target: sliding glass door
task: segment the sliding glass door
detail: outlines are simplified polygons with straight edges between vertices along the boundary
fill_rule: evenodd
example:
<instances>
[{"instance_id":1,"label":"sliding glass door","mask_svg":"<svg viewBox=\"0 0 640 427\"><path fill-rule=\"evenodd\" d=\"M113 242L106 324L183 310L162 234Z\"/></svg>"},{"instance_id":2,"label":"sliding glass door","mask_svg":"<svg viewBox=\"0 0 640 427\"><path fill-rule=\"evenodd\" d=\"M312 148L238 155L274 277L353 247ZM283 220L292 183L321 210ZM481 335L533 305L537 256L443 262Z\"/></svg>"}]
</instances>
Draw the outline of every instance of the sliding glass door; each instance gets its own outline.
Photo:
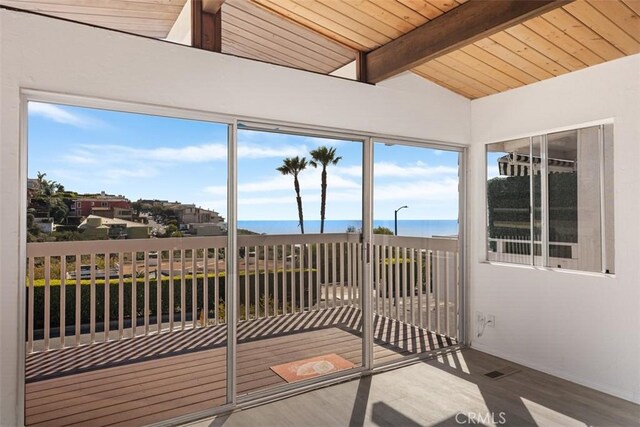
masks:
<instances>
[{"instance_id":1,"label":"sliding glass door","mask_svg":"<svg viewBox=\"0 0 640 427\"><path fill-rule=\"evenodd\" d=\"M372 286L374 363L378 365L400 360L404 357L432 351L455 343L460 334L461 322L461 295L459 238L460 174L461 152L377 140L374 145L373 180L373 193Z\"/></svg>"},{"instance_id":2,"label":"sliding glass door","mask_svg":"<svg viewBox=\"0 0 640 427\"><path fill-rule=\"evenodd\" d=\"M270 388L283 387L332 375L340 375L362 366L362 334L361 311L363 265L361 261L362 245L360 238L362 230L362 142L324 135L320 136L295 130L280 133L274 129L260 129L243 127L238 132L238 182L237 186L238 210L238 267L237 372L236 379L238 396L244 396Z\"/></svg>"},{"instance_id":3,"label":"sliding glass door","mask_svg":"<svg viewBox=\"0 0 640 427\"><path fill-rule=\"evenodd\" d=\"M77 99L54 95L37 100L58 100L59 104L28 101L28 124L27 262L25 282L26 423L102 422L150 424L205 411L211 412L302 386L357 374L378 365L455 344L461 327L459 196L459 152L338 132L223 120L214 123L208 116L158 108L155 115L141 114L146 108L98 102L99 108L69 106Z\"/></svg>"},{"instance_id":4,"label":"sliding glass door","mask_svg":"<svg viewBox=\"0 0 640 427\"><path fill-rule=\"evenodd\" d=\"M227 191L227 172L229 124L37 102L28 102L28 118L27 252L26 300L25 423L50 425L127 423L141 425L152 424L199 411L212 410L227 403L227 318L226 299Z\"/></svg>"}]
</instances>

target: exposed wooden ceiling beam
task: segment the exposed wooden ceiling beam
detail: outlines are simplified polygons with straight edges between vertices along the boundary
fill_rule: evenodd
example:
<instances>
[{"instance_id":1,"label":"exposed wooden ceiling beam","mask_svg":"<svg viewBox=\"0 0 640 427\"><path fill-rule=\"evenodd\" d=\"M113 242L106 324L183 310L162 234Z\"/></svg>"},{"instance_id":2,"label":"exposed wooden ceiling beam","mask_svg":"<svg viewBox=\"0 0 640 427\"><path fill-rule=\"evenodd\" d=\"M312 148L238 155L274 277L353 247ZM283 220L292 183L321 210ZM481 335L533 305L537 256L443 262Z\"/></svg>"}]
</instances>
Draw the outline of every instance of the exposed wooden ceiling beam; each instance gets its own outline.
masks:
<instances>
[{"instance_id":1,"label":"exposed wooden ceiling beam","mask_svg":"<svg viewBox=\"0 0 640 427\"><path fill-rule=\"evenodd\" d=\"M220 7L224 1L218 0L192 0L192 6L191 21L192 46L201 49L217 52L221 52L222 44L222 11ZM208 4L209 8L213 7L212 3L219 3L216 13L212 13L205 10L205 5Z\"/></svg>"},{"instance_id":2,"label":"exposed wooden ceiling beam","mask_svg":"<svg viewBox=\"0 0 640 427\"><path fill-rule=\"evenodd\" d=\"M404 35L366 54L366 74L368 83L376 83L421 64L536 16L571 2L573 0L500 0L488 2L484 0L469 0L469 1L432 20Z\"/></svg>"},{"instance_id":3,"label":"exposed wooden ceiling beam","mask_svg":"<svg viewBox=\"0 0 640 427\"><path fill-rule=\"evenodd\" d=\"M356 57L356 80L360 82L367 82L367 74L366 57L366 53L358 50Z\"/></svg>"},{"instance_id":4,"label":"exposed wooden ceiling beam","mask_svg":"<svg viewBox=\"0 0 640 427\"><path fill-rule=\"evenodd\" d=\"M217 13L221 8L225 0L202 0L203 6L203 10L206 12L213 14Z\"/></svg>"}]
</instances>

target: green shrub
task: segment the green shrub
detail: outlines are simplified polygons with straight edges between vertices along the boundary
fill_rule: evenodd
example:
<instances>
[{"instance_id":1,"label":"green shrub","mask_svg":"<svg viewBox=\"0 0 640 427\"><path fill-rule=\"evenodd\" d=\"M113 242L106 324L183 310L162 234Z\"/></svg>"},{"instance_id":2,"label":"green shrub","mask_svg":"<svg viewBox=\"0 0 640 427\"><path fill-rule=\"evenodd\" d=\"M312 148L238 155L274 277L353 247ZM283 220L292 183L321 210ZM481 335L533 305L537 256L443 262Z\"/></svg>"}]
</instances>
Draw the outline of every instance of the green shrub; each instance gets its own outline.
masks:
<instances>
[{"instance_id":1,"label":"green shrub","mask_svg":"<svg viewBox=\"0 0 640 427\"><path fill-rule=\"evenodd\" d=\"M95 319L98 324L104 321L105 297L105 286L109 287L109 313L110 321L118 321L119 301L119 279L95 280ZM134 286L136 291L136 312L132 318L144 317L145 291L145 278L124 278L123 283L123 314L126 319L131 319L132 297ZM162 301L161 314L180 313L181 293L182 282L180 276L173 276L173 300L169 302L170 277L161 277L160 284ZM44 325L45 290L44 280L34 280L34 329L42 329ZM60 305L61 279L50 280L50 327L59 327L60 317ZM90 323L91 299L91 280L80 280L80 323L84 325ZM76 280L65 280L65 325L70 326L75 325L75 304ZM255 301L256 275L252 272L246 277L242 271L239 276L239 303L244 304L247 290L250 304ZM157 316L157 298L158 279L149 279L147 296L150 316ZM295 274L298 280L300 269L289 270L278 270L277 274L280 296L283 291L283 274L287 274L287 298L290 302L292 293L291 274ZM192 301L193 277L189 275L184 278L185 290L185 313L193 313ZM308 292L312 292L312 301L316 301L315 274L311 274L312 278L311 283L308 282L308 272L313 270L305 269L304 300L306 305L308 301ZM209 274L206 279L208 290L208 300L209 311L213 310L215 294L215 274ZM205 280L204 274L196 275L197 309L203 308L203 288ZM218 277L220 303L225 304L225 276L222 272ZM264 279L264 271L260 271L258 275L259 299L263 300L265 286ZM273 271L268 271L269 295L273 296L274 288ZM299 283L296 287L296 300L299 301Z\"/></svg>"},{"instance_id":2,"label":"green shrub","mask_svg":"<svg viewBox=\"0 0 640 427\"><path fill-rule=\"evenodd\" d=\"M530 239L531 226L530 217L530 176L512 176L492 178L487 184L487 197L489 237L494 238L508 237L526 240ZM564 242L577 242L577 172L549 174L548 180L549 214L549 241ZM535 215L538 226L540 219L540 174L533 177Z\"/></svg>"}]
</instances>

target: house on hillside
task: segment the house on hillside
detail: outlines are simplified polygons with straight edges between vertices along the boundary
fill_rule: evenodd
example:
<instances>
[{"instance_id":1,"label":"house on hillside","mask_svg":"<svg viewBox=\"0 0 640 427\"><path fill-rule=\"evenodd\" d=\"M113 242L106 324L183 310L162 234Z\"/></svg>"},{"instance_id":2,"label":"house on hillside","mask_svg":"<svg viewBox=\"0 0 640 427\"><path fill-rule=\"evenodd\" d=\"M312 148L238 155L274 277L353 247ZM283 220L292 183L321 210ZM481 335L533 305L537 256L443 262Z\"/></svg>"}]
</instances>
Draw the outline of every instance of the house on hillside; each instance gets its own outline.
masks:
<instances>
[{"instance_id":1,"label":"house on hillside","mask_svg":"<svg viewBox=\"0 0 640 427\"><path fill-rule=\"evenodd\" d=\"M88 237L99 239L140 239L149 238L151 231L151 226L117 218L107 218L94 215L90 215L78 226L78 230Z\"/></svg>"},{"instance_id":2,"label":"house on hillside","mask_svg":"<svg viewBox=\"0 0 640 427\"><path fill-rule=\"evenodd\" d=\"M163 206L174 211L179 221L181 230L193 235L204 236L209 236L222 235L225 233L224 222L224 218L216 211L198 207L194 204L185 204L176 202L174 203L164 203Z\"/></svg>"},{"instance_id":3,"label":"house on hillside","mask_svg":"<svg viewBox=\"0 0 640 427\"><path fill-rule=\"evenodd\" d=\"M133 218L133 213L130 200L121 195L110 195L103 191L99 194L90 196L84 195L79 197L71 203L69 217L87 217L90 215L96 215L105 218L113 218L131 221Z\"/></svg>"},{"instance_id":4,"label":"house on hillside","mask_svg":"<svg viewBox=\"0 0 640 427\"><path fill-rule=\"evenodd\" d=\"M194 204L168 203L164 206L174 210L179 218L181 224L189 224L218 223L224 222L224 218L216 211L198 207Z\"/></svg>"}]
</instances>

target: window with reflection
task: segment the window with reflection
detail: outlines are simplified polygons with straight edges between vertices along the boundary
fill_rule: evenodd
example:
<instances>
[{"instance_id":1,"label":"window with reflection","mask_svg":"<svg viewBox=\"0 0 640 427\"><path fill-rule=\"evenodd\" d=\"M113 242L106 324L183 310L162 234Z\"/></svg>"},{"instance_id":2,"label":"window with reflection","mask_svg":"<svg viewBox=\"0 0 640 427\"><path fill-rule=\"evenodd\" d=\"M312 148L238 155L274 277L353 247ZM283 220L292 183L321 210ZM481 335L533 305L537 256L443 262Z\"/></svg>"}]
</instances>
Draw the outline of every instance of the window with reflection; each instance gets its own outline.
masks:
<instances>
[{"instance_id":1,"label":"window with reflection","mask_svg":"<svg viewBox=\"0 0 640 427\"><path fill-rule=\"evenodd\" d=\"M593 272L614 273L613 174L613 125L600 125L489 144L486 149L487 175L487 260Z\"/></svg>"}]
</instances>

